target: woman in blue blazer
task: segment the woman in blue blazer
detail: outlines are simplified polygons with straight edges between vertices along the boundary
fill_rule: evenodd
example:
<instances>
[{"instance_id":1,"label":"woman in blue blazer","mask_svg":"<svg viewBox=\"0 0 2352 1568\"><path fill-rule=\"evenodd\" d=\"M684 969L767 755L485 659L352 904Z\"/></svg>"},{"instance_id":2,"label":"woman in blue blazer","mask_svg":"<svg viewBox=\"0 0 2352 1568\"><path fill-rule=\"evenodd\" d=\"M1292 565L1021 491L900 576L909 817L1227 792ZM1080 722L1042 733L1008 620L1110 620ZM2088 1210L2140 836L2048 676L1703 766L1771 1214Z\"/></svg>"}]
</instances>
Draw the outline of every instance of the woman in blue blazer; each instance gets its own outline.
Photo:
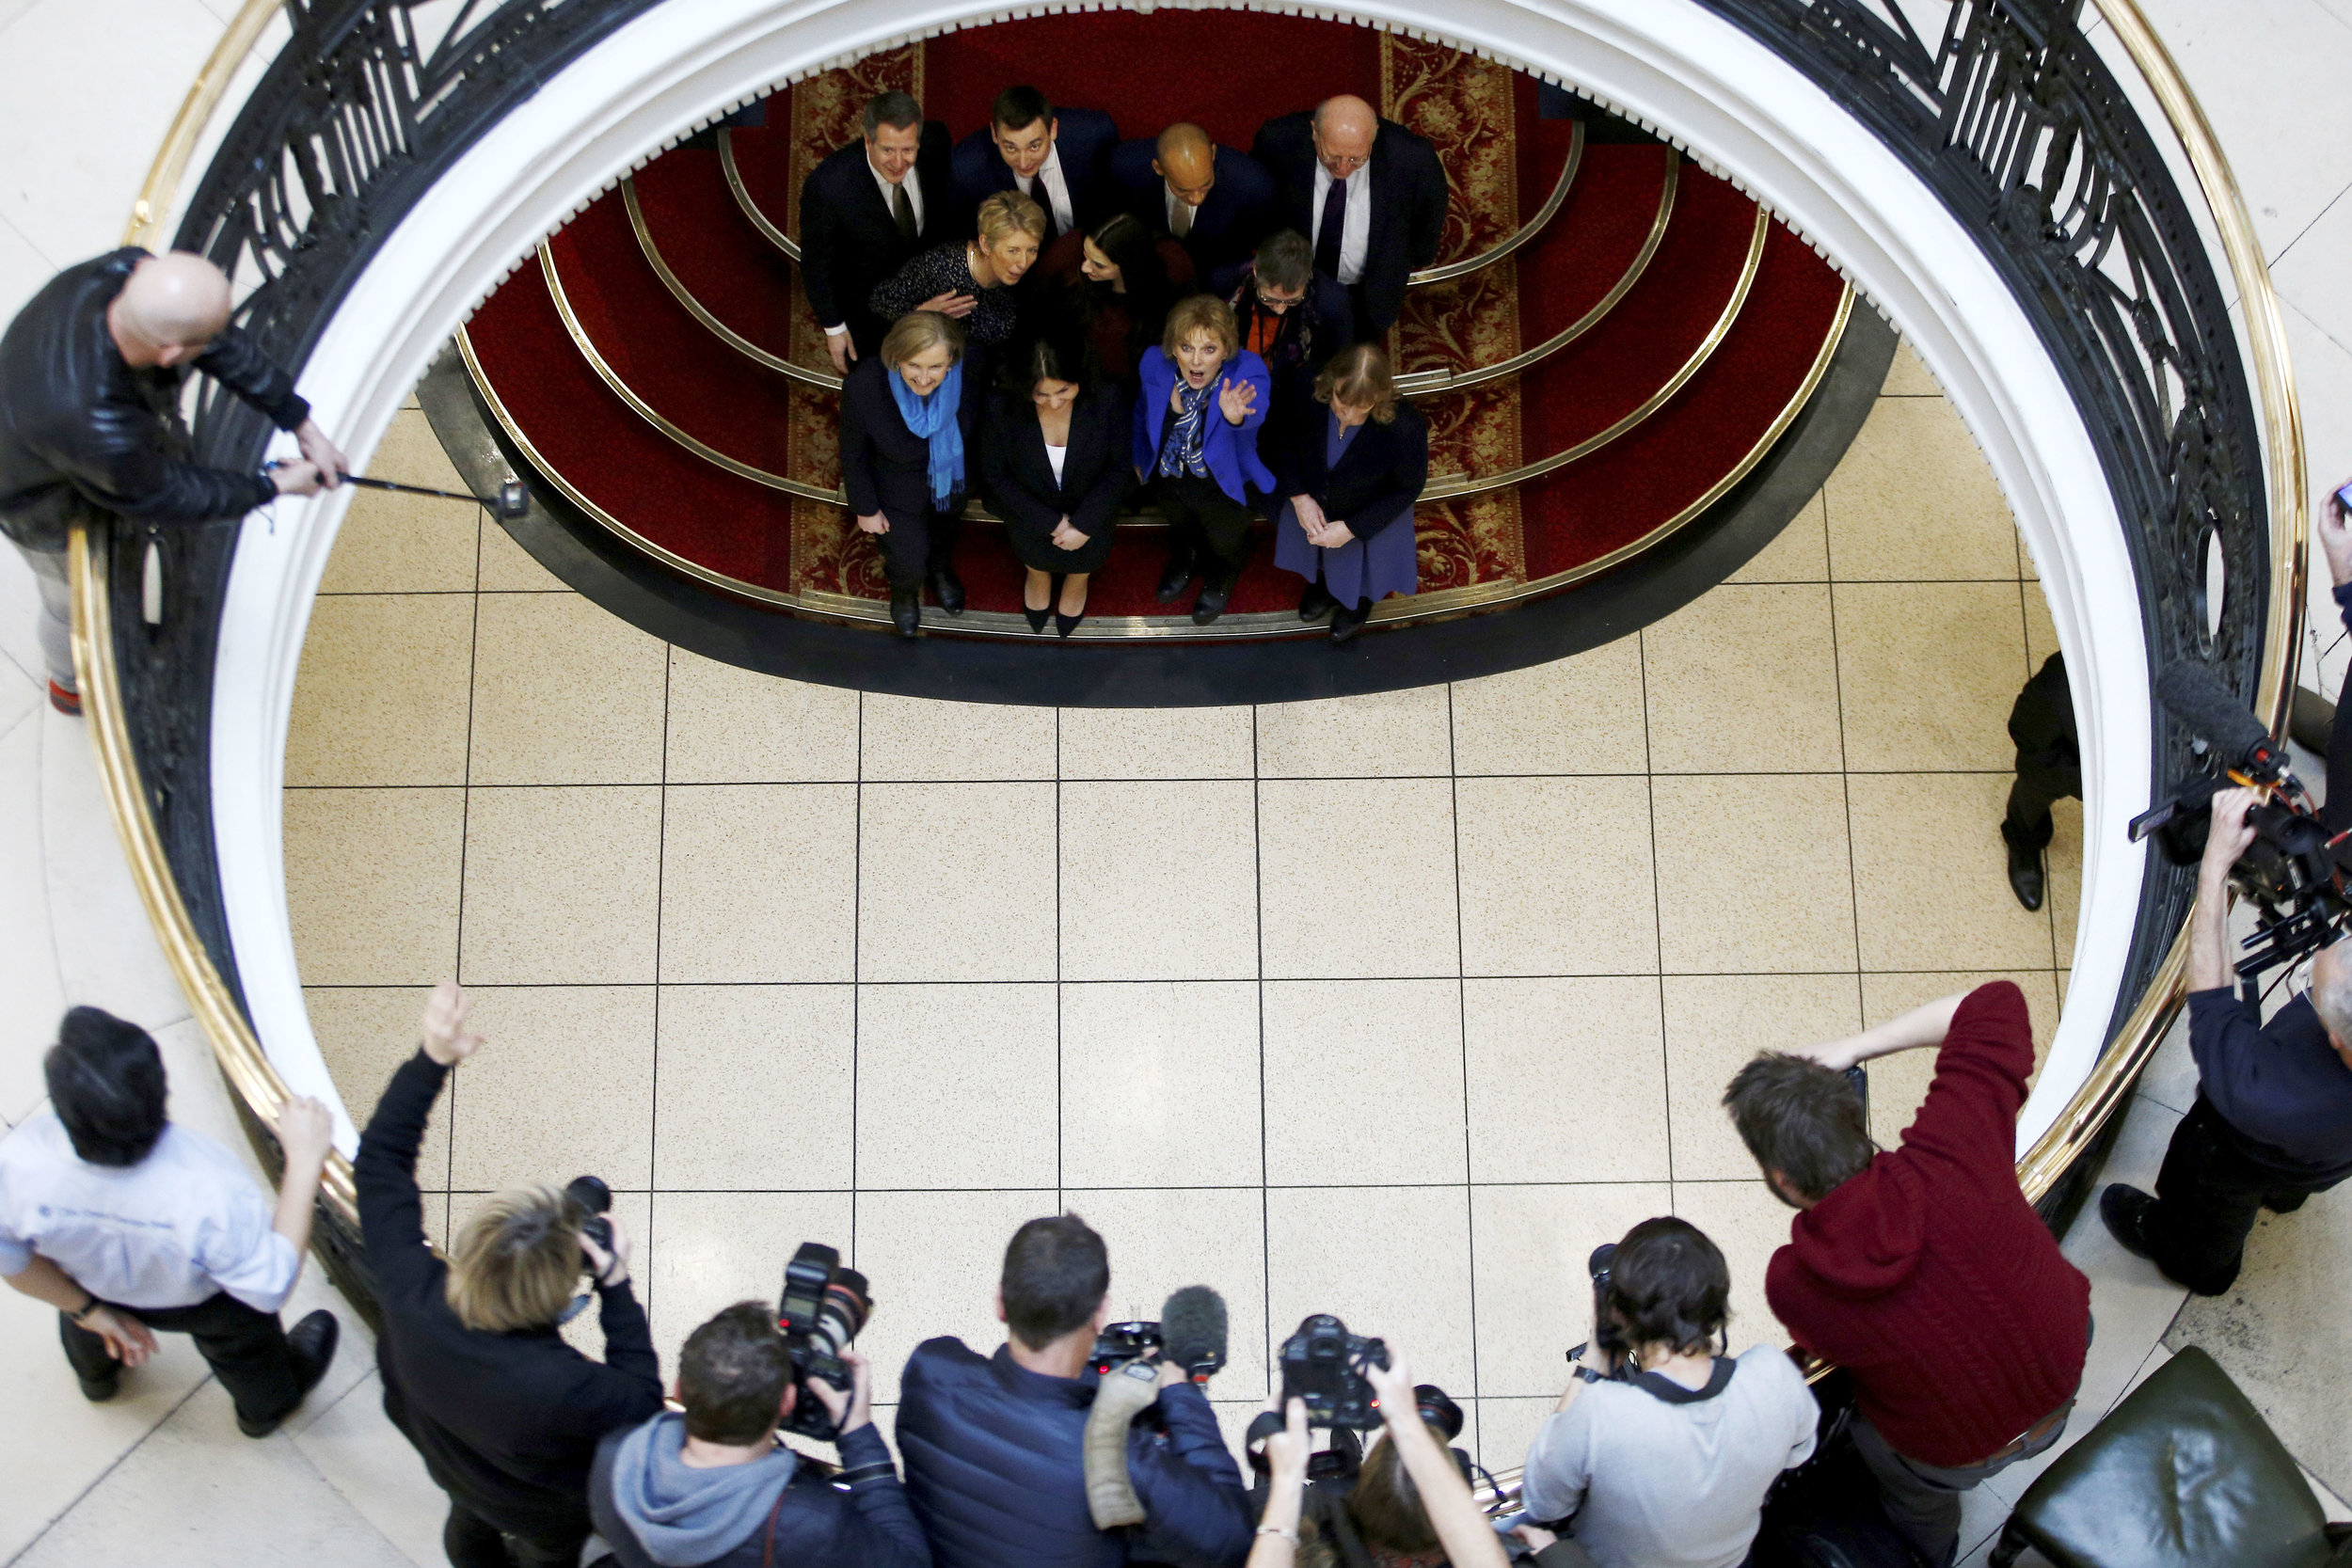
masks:
<instances>
[{"instance_id":1,"label":"woman in blue blazer","mask_svg":"<svg viewBox=\"0 0 2352 1568\"><path fill-rule=\"evenodd\" d=\"M1270 496L1277 483L1257 451L1258 436L1271 403L1271 378L1260 356L1241 349L1233 312L1224 301L1206 294L1180 300L1169 311L1160 345L1146 352L1138 366L1141 385L1133 421L1134 465L1138 480L1152 486L1148 495L1169 523L1170 559L1156 594L1161 604L1176 601L1198 573L1203 585L1190 615L1196 625L1209 625L1221 614L1249 553L1250 489Z\"/></svg>"}]
</instances>

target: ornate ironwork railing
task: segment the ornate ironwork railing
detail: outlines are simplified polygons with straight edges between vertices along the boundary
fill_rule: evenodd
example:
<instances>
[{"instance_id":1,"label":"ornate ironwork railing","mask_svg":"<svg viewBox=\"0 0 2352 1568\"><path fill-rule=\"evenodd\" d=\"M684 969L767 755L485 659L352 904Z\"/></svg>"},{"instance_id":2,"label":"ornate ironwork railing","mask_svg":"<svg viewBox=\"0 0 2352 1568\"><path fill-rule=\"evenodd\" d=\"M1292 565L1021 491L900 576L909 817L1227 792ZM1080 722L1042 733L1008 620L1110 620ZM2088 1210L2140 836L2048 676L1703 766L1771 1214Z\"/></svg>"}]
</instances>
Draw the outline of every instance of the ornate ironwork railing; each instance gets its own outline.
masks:
<instances>
[{"instance_id":1,"label":"ornate ironwork railing","mask_svg":"<svg viewBox=\"0 0 2352 1568\"><path fill-rule=\"evenodd\" d=\"M2301 603L2301 460L2273 297L2247 219L2208 128L2130 0L2097 3L2151 82L2196 166L2244 294L2270 446L2269 501L2254 404L2214 268L2158 144L2082 31L2082 0L1953 0L1944 35L1931 46L1890 0L1694 0L1740 26L1809 77L1887 146L1969 227L2035 326L2090 429L2125 527L2152 663L2203 659L2274 721L2282 721ZM240 318L265 351L297 371L383 240L465 149L569 61L658 0L282 0L292 34L236 118L191 199L174 244L213 256L245 289ZM207 748L215 657L237 525L222 523L157 539L122 528L89 559L109 622L118 705L103 705L120 762L135 757L136 788L114 791L134 859L177 890L178 919L212 961L181 965L183 984L213 987L242 1046L215 1042L255 1072L238 1085L255 1114L274 1079L245 1025L213 848ZM2145 1055L2172 1006L2171 953L2191 896L2188 879L2152 860L2108 1056ZM2106 1064L2022 1168L2034 1194L2047 1194L2131 1080ZM230 398L199 403L192 428L199 458L231 467L257 463L269 435L259 417ZM150 233L194 140L193 111L218 95L246 44L218 53L159 162L139 214ZM2186 766L2187 736L2168 722L2155 749L2160 776ZM269 6L249 0L230 36L249 43ZM2216 604L2207 597L2209 552L2229 585Z\"/></svg>"}]
</instances>

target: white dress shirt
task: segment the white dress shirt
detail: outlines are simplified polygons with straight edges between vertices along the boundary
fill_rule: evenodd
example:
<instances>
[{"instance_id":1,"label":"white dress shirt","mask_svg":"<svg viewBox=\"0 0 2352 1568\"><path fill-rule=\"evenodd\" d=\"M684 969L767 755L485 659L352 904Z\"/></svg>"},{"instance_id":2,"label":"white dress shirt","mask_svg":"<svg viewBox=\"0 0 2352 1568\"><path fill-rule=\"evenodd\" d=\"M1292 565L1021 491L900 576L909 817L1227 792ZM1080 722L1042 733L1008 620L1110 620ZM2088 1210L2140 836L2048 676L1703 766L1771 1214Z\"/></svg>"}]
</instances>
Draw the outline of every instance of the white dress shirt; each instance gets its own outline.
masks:
<instances>
[{"instance_id":1,"label":"white dress shirt","mask_svg":"<svg viewBox=\"0 0 2352 1568\"><path fill-rule=\"evenodd\" d=\"M1180 239L1188 235L1193 221L1197 219L1199 209L1184 202L1178 197L1173 187L1164 182L1165 219L1170 233ZM1185 215L1182 228L1178 227L1178 214L1181 209Z\"/></svg>"},{"instance_id":2,"label":"white dress shirt","mask_svg":"<svg viewBox=\"0 0 2352 1568\"><path fill-rule=\"evenodd\" d=\"M919 180L914 169L910 167L901 185L893 185L874 166L869 155L867 160L868 169L880 191L886 211L892 214L895 221L897 191L903 188L908 196L919 234L924 222L925 203ZM824 330L829 337L841 335L848 331L847 323L824 325Z\"/></svg>"},{"instance_id":3,"label":"white dress shirt","mask_svg":"<svg viewBox=\"0 0 2352 1568\"><path fill-rule=\"evenodd\" d=\"M1372 208L1370 163L1366 163L1347 177L1343 227L1341 234L1339 281L1351 286L1361 279L1368 255ZM1313 196L1311 210L1311 245L1320 245L1323 214L1331 182L1330 174L1318 158L1315 167Z\"/></svg>"},{"instance_id":4,"label":"white dress shirt","mask_svg":"<svg viewBox=\"0 0 2352 1568\"><path fill-rule=\"evenodd\" d=\"M1025 178L1016 174L1016 185L1022 194L1039 200L1050 210L1057 233L1066 233L1075 227L1072 199L1056 147L1050 148L1046 160L1036 175ZM1035 187L1041 181L1044 186L1044 195L1041 198Z\"/></svg>"},{"instance_id":5,"label":"white dress shirt","mask_svg":"<svg viewBox=\"0 0 2352 1568\"><path fill-rule=\"evenodd\" d=\"M1068 444L1057 445L1047 442L1045 448L1050 467L1057 486L1062 483L1068 452Z\"/></svg>"},{"instance_id":6,"label":"white dress shirt","mask_svg":"<svg viewBox=\"0 0 2352 1568\"><path fill-rule=\"evenodd\" d=\"M53 1109L44 1108L0 1141L0 1275L21 1275L38 1253L98 1298L135 1309L191 1307L224 1291L259 1311L277 1312L292 1291L302 1262L290 1242L273 1229L275 1206L231 1152L206 1136L172 1123L139 1164L117 1168L81 1161Z\"/></svg>"}]
</instances>

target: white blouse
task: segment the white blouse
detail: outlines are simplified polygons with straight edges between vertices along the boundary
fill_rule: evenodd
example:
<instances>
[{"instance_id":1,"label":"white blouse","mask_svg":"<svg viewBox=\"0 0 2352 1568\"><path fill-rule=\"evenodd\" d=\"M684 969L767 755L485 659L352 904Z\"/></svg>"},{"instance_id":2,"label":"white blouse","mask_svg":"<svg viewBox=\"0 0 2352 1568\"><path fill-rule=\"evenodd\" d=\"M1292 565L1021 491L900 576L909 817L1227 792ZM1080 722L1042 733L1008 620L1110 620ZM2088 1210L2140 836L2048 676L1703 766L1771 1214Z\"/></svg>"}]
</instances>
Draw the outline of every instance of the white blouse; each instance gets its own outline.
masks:
<instances>
[{"instance_id":1,"label":"white blouse","mask_svg":"<svg viewBox=\"0 0 2352 1568\"><path fill-rule=\"evenodd\" d=\"M1046 443L1045 450L1057 485L1061 484L1069 446Z\"/></svg>"}]
</instances>

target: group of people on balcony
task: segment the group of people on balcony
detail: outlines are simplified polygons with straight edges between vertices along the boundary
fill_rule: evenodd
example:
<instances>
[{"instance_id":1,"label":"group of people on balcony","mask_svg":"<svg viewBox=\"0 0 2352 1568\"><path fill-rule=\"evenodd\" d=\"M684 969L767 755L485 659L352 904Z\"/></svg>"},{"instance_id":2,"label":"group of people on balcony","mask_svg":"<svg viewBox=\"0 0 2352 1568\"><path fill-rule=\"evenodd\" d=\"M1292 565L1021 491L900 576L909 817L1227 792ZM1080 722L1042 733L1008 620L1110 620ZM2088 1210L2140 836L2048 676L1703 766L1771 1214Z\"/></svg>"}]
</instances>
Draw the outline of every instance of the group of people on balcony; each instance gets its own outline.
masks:
<instances>
[{"instance_id":1,"label":"group of people on balcony","mask_svg":"<svg viewBox=\"0 0 2352 1568\"><path fill-rule=\"evenodd\" d=\"M801 277L842 375L839 455L849 506L881 551L898 635L918 635L925 587L950 616L965 608L954 558L963 503L980 498L1000 516L1025 573L1023 608L1033 631L1076 629L1123 510L1148 502L1168 524L1168 558L1155 597L1172 606L1198 583L1190 618L1205 626L1223 614L1252 549L1255 520L1275 523L1277 565L1302 577L1301 619L1330 617L1333 642L1353 641L1379 599L1416 588L1411 510L1427 479L1427 423L1399 395L1384 339L1401 310L1409 275L1436 260L1450 198L1444 169L1428 143L1350 95L1267 121L1247 156L1180 122L1149 140L1121 141L1108 113L1055 107L1034 87L999 92L988 126L956 145L910 94L884 91L865 107L862 138L818 164L802 190Z\"/></svg>"}]
</instances>

